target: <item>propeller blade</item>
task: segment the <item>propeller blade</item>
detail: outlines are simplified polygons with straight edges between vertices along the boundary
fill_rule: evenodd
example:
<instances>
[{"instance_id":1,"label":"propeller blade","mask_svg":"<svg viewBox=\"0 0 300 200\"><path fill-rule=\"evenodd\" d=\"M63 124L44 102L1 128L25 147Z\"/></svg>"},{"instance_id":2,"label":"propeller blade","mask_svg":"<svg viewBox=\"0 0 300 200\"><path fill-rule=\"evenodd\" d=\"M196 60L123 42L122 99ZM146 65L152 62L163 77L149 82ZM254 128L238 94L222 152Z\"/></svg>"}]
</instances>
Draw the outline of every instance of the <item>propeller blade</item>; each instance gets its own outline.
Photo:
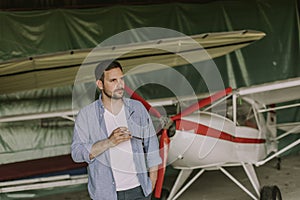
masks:
<instances>
[{"instance_id":1,"label":"propeller blade","mask_svg":"<svg viewBox=\"0 0 300 200\"><path fill-rule=\"evenodd\" d=\"M151 114L158 118L162 117L161 116L161 114L153 107L143 98L130 88L126 85L125 84L124 89L131 97L133 99L140 101L145 107L149 112Z\"/></svg>"},{"instance_id":2,"label":"propeller blade","mask_svg":"<svg viewBox=\"0 0 300 200\"><path fill-rule=\"evenodd\" d=\"M160 151L160 155L162 159L162 164L159 165L158 176L157 183L156 181L155 196L156 198L160 198L163 184L165 171L167 160L168 147L170 142L170 140L168 136L167 131L166 129L163 129L160 139L160 143L159 145ZM130 96L133 99L140 101L151 114L163 120L165 118L162 118L161 114L147 102L143 98L130 88L126 85L125 84L124 89Z\"/></svg>"},{"instance_id":3,"label":"propeller blade","mask_svg":"<svg viewBox=\"0 0 300 200\"><path fill-rule=\"evenodd\" d=\"M218 92L213 95L203 99L194 104L193 104L187 108L182 112L170 118L174 121L181 119L183 117L188 115L205 106L210 104L219 99L231 93L232 92L232 88L229 87L224 90Z\"/></svg>"},{"instance_id":4,"label":"propeller blade","mask_svg":"<svg viewBox=\"0 0 300 200\"><path fill-rule=\"evenodd\" d=\"M161 136L160 141L160 155L162 159L162 163L160 164L158 172L158 176L155 189L155 194L154 194L156 198L160 198L163 184L164 178L167 162L168 153L170 140L168 136L167 131L168 130L164 129Z\"/></svg>"}]
</instances>

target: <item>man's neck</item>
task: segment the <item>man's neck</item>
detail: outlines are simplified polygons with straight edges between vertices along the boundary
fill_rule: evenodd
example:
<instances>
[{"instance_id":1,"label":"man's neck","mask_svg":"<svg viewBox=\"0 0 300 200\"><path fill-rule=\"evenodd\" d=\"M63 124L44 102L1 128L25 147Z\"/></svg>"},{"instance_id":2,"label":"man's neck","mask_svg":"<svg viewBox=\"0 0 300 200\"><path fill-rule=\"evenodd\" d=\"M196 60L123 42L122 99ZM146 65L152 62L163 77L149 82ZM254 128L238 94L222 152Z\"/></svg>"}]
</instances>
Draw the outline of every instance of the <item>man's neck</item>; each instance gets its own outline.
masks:
<instances>
[{"instance_id":1,"label":"man's neck","mask_svg":"<svg viewBox=\"0 0 300 200\"><path fill-rule=\"evenodd\" d=\"M102 96L102 101L105 108L106 109L111 112L111 113L116 115L117 114L119 113L122 108L124 103L123 104L123 99L114 99L104 96Z\"/></svg>"}]
</instances>

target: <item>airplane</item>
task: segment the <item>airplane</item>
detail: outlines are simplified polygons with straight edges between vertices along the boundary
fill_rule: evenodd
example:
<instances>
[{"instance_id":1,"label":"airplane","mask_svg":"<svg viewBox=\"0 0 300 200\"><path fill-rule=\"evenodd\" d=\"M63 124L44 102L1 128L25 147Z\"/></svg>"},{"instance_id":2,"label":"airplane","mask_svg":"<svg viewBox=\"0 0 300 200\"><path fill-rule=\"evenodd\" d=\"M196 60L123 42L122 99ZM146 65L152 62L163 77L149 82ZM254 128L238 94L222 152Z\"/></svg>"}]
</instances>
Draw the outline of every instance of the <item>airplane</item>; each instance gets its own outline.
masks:
<instances>
[{"instance_id":1,"label":"airplane","mask_svg":"<svg viewBox=\"0 0 300 200\"><path fill-rule=\"evenodd\" d=\"M126 88L130 96L143 102L146 107L158 117L161 128L160 142L161 154L164 162L160 169L155 195L157 197L161 196L165 167L170 164L175 168L180 170L178 177L169 194L163 191L162 199L176 199L202 174L207 170L220 170L249 195L253 199L262 199L267 194L274 192L276 196L270 199L280 198L280 190L274 186L261 188L253 166L260 166L299 144L299 139L278 151L277 141L290 134L299 132L299 123L288 124L283 127L293 127L284 134L277 137L276 126L276 110L300 106L296 104L277 107L267 107L274 104L300 99L298 92L300 85L299 77L278 82L236 89L227 88L221 91L200 96L192 97L172 98L151 100L147 102L130 88ZM185 40L187 38L172 38L156 40L144 43L123 45L104 48L91 55L93 62L87 63L89 67L103 52L103 59L109 56L124 55L120 60L124 66L135 66L145 62L145 58L171 66L184 65L184 60L174 59L175 54L167 54L160 49L168 48L171 52L179 47L186 48L180 52L184 55L200 50L191 48ZM213 33L196 35L191 38L204 46L211 58L219 57L249 44L264 37L265 33L249 30L221 33ZM0 187L0 193L9 193L44 188L81 184L86 183L88 178L84 175L62 175L44 178L34 178L26 180L12 180L16 178L22 178L22 174L16 174L12 170L12 174L6 173L7 181L3 178ZM14 121L61 117L72 120L78 109L56 112L51 112L1 117L0 122L14 122ZM255 191L254 195L224 168L231 166L242 166L248 176ZM53 168L49 166L42 169L24 169L23 174L30 175L35 175L85 167L85 164L77 165L71 162L62 162L67 165ZM170 105L186 107L181 113L161 116L160 112L155 110L155 106L168 106ZM78 52L77 60L72 59L71 61L61 54L51 57L53 63L60 63L61 59L70 62L81 61L88 55L88 51ZM38 164L56 160L70 161L68 155L56 155L56 157L42 158L35 160ZM188 184L183 185L194 169L202 169ZM207 59L206 53L201 56L194 56L192 62L199 62ZM127 73L138 74L152 71L139 70L135 71L129 68ZM35 87L39 88L47 81L52 79L42 80L38 79ZM42 62L45 57L41 56L33 59L37 65ZM20 89L33 89L31 84L22 84ZM14 162L0 166L12 169ZM74 80L74 68L68 72ZM61 79L59 84L65 84L71 81ZM152 50L158 45L164 46L156 51ZM164 69L162 65L158 65L154 70ZM210 38L216 39L215 43L209 42ZM4 84L3 93L8 90ZM84 79L77 82L79 83L88 81ZM128 53L128 49L137 51ZM25 166L31 162L24 161ZM15 91L20 88L10 88ZM22 73L18 79L22 80ZM263 112L267 115L266 121ZM176 60L176 63L172 62L169 60ZM91 72L91 68L85 67ZM190 107L185 105L191 103ZM87 73L85 70L80 73Z\"/></svg>"},{"instance_id":2,"label":"airplane","mask_svg":"<svg viewBox=\"0 0 300 200\"><path fill-rule=\"evenodd\" d=\"M228 88L213 95L203 99L187 108L181 113L171 116L160 138L161 157L163 158L164 162L160 168L159 175L155 192L155 196L162 199L175 200L194 182L206 171L215 170L219 170L227 176L253 199L281 199L281 194L278 186L267 186L261 187L257 176L255 172L254 166L260 166L296 146L300 143L300 138L278 151L278 144L281 139L291 134L300 133L300 123L298 122L280 125L276 124L276 111L300 106L300 104L294 102L281 106L273 106L276 104L299 100L300 77L291 79L247 87L240 88L236 90ZM224 168L233 166L242 166L252 185L255 192L254 194ZM165 167L171 164L174 169L180 170L176 180L170 192L162 190ZM161 102L157 101L153 105L165 103L164 106L171 104L179 105L175 97L161 100ZM277 126L289 128L280 136L277 135ZM201 169L198 173L191 177L192 172L197 169ZM224 116L224 106L220 106L221 103L228 107ZM170 128L170 122L175 126Z\"/></svg>"}]
</instances>

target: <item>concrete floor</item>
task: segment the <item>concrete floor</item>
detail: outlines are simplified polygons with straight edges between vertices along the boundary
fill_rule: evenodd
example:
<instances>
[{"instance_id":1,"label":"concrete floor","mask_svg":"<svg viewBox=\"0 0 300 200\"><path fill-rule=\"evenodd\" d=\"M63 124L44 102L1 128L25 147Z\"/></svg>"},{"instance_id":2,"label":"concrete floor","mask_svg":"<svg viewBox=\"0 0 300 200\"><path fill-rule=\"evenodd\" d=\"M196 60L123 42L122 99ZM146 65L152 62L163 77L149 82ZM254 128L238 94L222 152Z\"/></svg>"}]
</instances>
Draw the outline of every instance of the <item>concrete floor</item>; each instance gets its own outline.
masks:
<instances>
[{"instance_id":1,"label":"concrete floor","mask_svg":"<svg viewBox=\"0 0 300 200\"><path fill-rule=\"evenodd\" d=\"M226 200L248 200L252 199L220 171L209 171L200 176L177 200L219 200L217 199ZM277 160L275 159L256 169L261 186L268 185L277 185L280 189L284 200L296 200L300 199L300 154L289 156L281 158L281 170L277 170L276 167ZM89 198L86 189L79 191L75 191L68 193L36 198L34 200L81 200L88 200ZM243 185L248 188L254 193L246 176L246 175L241 167L231 167L226 169L233 174L232 175L240 180ZM168 188L172 185L176 177L172 174L168 176L166 181L165 179L165 187Z\"/></svg>"},{"instance_id":2,"label":"concrete floor","mask_svg":"<svg viewBox=\"0 0 300 200\"><path fill-rule=\"evenodd\" d=\"M296 200L300 199L300 151L299 154L287 156L281 159L281 170L276 169L277 160L274 159L262 166L255 168L260 182L261 186L268 185L277 185L280 189L284 200ZM253 199L236 185L220 171L207 171L196 180L178 199L179 200L234 200L247 200ZM47 191L35 198L29 198L35 200L90 200L89 196L87 192L86 185L80 185L69 189L63 188L64 193L59 193L60 188L52 189L47 189ZM254 191L242 167L227 167L226 170L228 171L253 193ZM165 183L164 182L165 188L170 188L174 182L178 171L170 169L167 171ZM48 193L53 195L44 195ZM4 197L0 196L0 200ZM6 199L13 199L11 198L3 198ZM57 193L54 196L53 193Z\"/></svg>"},{"instance_id":3,"label":"concrete floor","mask_svg":"<svg viewBox=\"0 0 300 200\"><path fill-rule=\"evenodd\" d=\"M225 200L249 200L253 198L251 198L226 176L220 171L208 171L201 176L191 185L189 189L182 194L177 200L214 200L218 199ZM261 187L267 185L276 185L280 188L283 200L296 200L300 199L300 155L294 155L292 156L284 157L281 161L281 170L276 169L277 160L273 160L263 166L256 168L257 175L261 185ZM254 194L255 194L247 177L242 167L229 167L225 169L227 170L236 178L247 188Z\"/></svg>"}]
</instances>

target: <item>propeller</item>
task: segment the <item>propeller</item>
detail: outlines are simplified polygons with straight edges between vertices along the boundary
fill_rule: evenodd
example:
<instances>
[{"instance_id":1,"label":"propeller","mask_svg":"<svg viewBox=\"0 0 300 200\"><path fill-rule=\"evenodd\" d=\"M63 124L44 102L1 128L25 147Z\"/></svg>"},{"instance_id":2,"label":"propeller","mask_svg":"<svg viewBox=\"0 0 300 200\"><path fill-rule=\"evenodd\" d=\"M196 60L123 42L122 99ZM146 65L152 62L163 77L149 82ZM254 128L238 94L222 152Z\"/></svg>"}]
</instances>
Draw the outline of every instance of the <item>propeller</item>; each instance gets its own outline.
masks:
<instances>
[{"instance_id":1,"label":"propeller","mask_svg":"<svg viewBox=\"0 0 300 200\"><path fill-rule=\"evenodd\" d=\"M164 178L167 162L167 158L169 149L169 145L170 141L167 131L168 131L167 129L163 129L160 139L160 143L159 146L160 150L160 154L162 161L162 162L159 167L158 172L158 176L155 188L155 192L154 195L156 198L160 198L163 185Z\"/></svg>"},{"instance_id":2,"label":"propeller","mask_svg":"<svg viewBox=\"0 0 300 200\"><path fill-rule=\"evenodd\" d=\"M143 98L130 88L125 84L124 86L124 90L129 94L131 98L137 100L141 102L149 112L149 113L158 118L161 118L161 114L158 111L158 110L153 107Z\"/></svg>"},{"instance_id":3,"label":"propeller","mask_svg":"<svg viewBox=\"0 0 300 200\"><path fill-rule=\"evenodd\" d=\"M202 108L227 95L232 92L232 88L227 88L224 90L218 92L213 95L206 98L202 99L196 103L193 104L184 110L180 113L169 118L166 118L163 116L153 107L147 102L139 95L127 86L125 84L125 91L130 95L132 99L139 100L145 107L149 112L151 114L159 118L162 123L163 130L162 131L159 144L160 151L160 155L162 159L162 162L159 167L158 172L158 176L157 180L154 194L156 198L160 198L163 184L166 167L170 141L169 134L169 129L174 122L180 121L181 118L190 114L201 108Z\"/></svg>"},{"instance_id":4,"label":"propeller","mask_svg":"<svg viewBox=\"0 0 300 200\"><path fill-rule=\"evenodd\" d=\"M145 107L149 112L151 114L160 119L161 123L161 127L165 127L162 131L159 144L160 154L162 161L163 162L159 165L158 174L158 178L156 183L155 192L155 197L160 198L164 179L164 176L166 168L167 162L167 158L169 147L170 139L169 139L167 127L171 126L172 122L171 120L165 117L161 116L161 114L144 99L134 91L125 84L124 89L130 96L133 99L140 101Z\"/></svg>"},{"instance_id":5,"label":"propeller","mask_svg":"<svg viewBox=\"0 0 300 200\"><path fill-rule=\"evenodd\" d=\"M174 121L181 119L181 118L190 114L196 111L197 110L202 108L208 105L225 96L231 93L232 92L232 88L230 87L218 92L206 98L202 99L199 101L193 104L184 110L180 113L170 118Z\"/></svg>"},{"instance_id":6,"label":"propeller","mask_svg":"<svg viewBox=\"0 0 300 200\"><path fill-rule=\"evenodd\" d=\"M220 91L209 97L203 99L193 104L181 112L174 116L170 117L169 122L168 122L163 130L160 140L160 155L162 159L162 163L158 171L158 178L156 184L155 193L155 197L160 199L162 188L165 172L169 147L170 141L168 131L172 123L173 123L180 120L181 118L190 114L201 108L202 108L223 97L231 93L232 92L232 88L227 88L223 91Z\"/></svg>"}]
</instances>

